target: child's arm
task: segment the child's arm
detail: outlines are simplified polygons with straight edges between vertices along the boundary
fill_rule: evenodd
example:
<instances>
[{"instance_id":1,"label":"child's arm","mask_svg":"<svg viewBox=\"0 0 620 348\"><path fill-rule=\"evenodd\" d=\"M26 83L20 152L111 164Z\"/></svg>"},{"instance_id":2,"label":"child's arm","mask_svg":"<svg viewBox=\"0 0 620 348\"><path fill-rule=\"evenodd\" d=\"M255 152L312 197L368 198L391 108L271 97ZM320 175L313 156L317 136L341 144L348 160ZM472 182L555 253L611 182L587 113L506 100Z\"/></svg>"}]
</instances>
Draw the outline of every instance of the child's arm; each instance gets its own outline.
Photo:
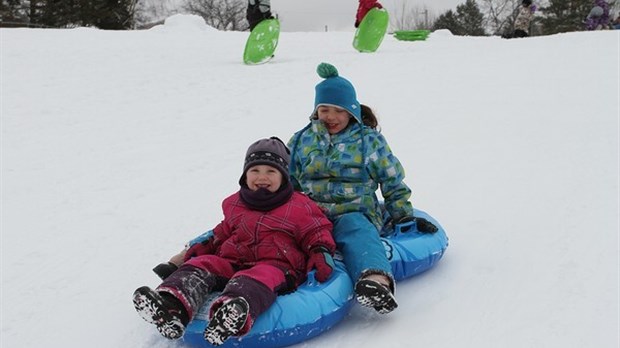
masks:
<instances>
[{"instance_id":1,"label":"child's arm","mask_svg":"<svg viewBox=\"0 0 620 348\"><path fill-rule=\"evenodd\" d=\"M209 255L215 253L219 244L230 235L228 224L227 224L225 220L220 223L212 230L206 232L190 241L188 244L188 249L184 256L184 262L190 259L190 258L202 255ZM223 236L227 236L224 239Z\"/></svg>"},{"instance_id":2,"label":"child's arm","mask_svg":"<svg viewBox=\"0 0 620 348\"><path fill-rule=\"evenodd\" d=\"M373 153L367 158L375 158L369 164L371 176L379 184L384 201L385 207L394 221L398 221L404 218L413 216L413 208L409 200L411 196L411 190L404 182L405 172L400 162L393 154L383 135L377 133L377 137L370 140L375 144Z\"/></svg>"},{"instance_id":3,"label":"child's arm","mask_svg":"<svg viewBox=\"0 0 620 348\"><path fill-rule=\"evenodd\" d=\"M179 267L183 262L184 257L188 249L188 247L185 247L185 248L175 255L170 258L169 263L171 263Z\"/></svg>"},{"instance_id":4,"label":"child's arm","mask_svg":"<svg viewBox=\"0 0 620 348\"><path fill-rule=\"evenodd\" d=\"M184 261L187 253L190 248L194 245L205 241L213 237L213 230L208 231L203 233L197 237L189 241L186 245L183 250L176 254L171 257L169 261L165 263L161 263L153 268L153 272L157 274L162 280L166 278L180 267L180 266Z\"/></svg>"},{"instance_id":5,"label":"child's arm","mask_svg":"<svg viewBox=\"0 0 620 348\"><path fill-rule=\"evenodd\" d=\"M299 231L296 236L297 243L299 244L305 253L310 254L312 250L323 248L333 255L336 249L336 245L332 235L333 225L316 203L306 196L303 196L306 206L306 210L302 213L295 214L295 218L299 227Z\"/></svg>"},{"instance_id":6,"label":"child's arm","mask_svg":"<svg viewBox=\"0 0 620 348\"><path fill-rule=\"evenodd\" d=\"M300 173L300 165L298 165L299 156L295 156L295 152L297 151L297 143L300 136L302 135L298 133L294 134L292 138L288 142L287 146L291 151L291 160L289 166L289 177L294 190L300 192L302 191L301 186L298 180Z\"/></svg>"},{"instance_id":7,"label":"child's arm","mask_svg":"<svg viewBox=\"0 0 620 348\"><path fill-rule=\"evenodd\" d=\"M411 193L410 188L403 182L404 176L404 170L396 157L392 153L384 138L383 140L384 148L379 147L377 151L384 154L380 156L371 156L378 158L374 166L377 170L377 176L385 202L385 207L392 218L393 224L397 225L410 223L415 220L416 222L417 230L423 233L434 233L438 231L437 227L429 221L423 218L418 218L413 216L413 207L409 200Z\"/></svg>"},{"instance_id":8,"label":"child's arm","mask_svg":"<svg viewBox=\"0 0 620 348\"><path fill-rule=\"evenodd\" d=\"M307 266L307 271L308 273L314 269L316 269L315 278L320 282L324 282L329 279L335 267L335 264L333 258L333 252L328 252L330 251L323 247L319 247L312 250L309 256Z\"/></svg>"},{"instance_id":9,"label":"child's arm","mask_svg":"<svg viewBox=\"0 0 620 348\"><path fill-rule=\"evenodd\" d=\"M307 255L308 255L307 272L316 269L315 278L320 282L324 282L329 279L335 266L333 258L336 246L332 236L333 225L327 218L316 203L307 198L308 214L299 214L295 216L299 218L300 226L300 232L298 235L297 241Z\"/></svg>"},{"instance_id":10,"label":"child's arm","mask_svg":"<svg viewBox=\"0 0 620 348\"><path fill-rule=\"evenodd\" d=\"M183 263L183 258L188 248L185 248L177 254L171 257L169 261L165 263L161 263L157 265L157 266L153 268L153 272L155 273L163 280L170 276L173 272L177 270L179 266Z\"/></svg>"}]
</instances>

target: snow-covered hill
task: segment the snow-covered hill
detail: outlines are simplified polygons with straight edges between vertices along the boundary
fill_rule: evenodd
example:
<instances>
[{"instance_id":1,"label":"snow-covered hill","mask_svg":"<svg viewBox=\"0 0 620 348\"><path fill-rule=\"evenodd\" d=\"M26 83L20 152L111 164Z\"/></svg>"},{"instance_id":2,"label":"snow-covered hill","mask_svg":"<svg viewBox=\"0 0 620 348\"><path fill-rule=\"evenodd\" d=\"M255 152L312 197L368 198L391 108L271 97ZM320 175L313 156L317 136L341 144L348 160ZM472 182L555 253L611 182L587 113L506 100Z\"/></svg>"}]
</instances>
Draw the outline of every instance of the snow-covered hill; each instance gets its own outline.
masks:
<instances>
[{"instance_id":1,"label":"snow-covered hill","mask_svg":"<svg viewBox=\"0 0 620 348\"><path fill-rule=\"evenodd\" d=\"M246 33L214 31L193 17L181 16L148 31L1 29L2 309L1 347L183 347L181 343L167 342L135 313L130 298L135 287L159 283L151 268L178 251L186 241L221 220L220 201L236 189L246 147L257 138L276 135L286 139L305 124L312 109L317 63L332 62L356 86L360 100L376 109L384 134L407 171L414 205L436 217L449 233L450 246L443 260L430 272L397 284L398 310L384 318L356 307L335 329L298 347L414 347L437 348L470 347L583 347L614 348L618 346L619 312L619 31L584 32L506 41L495 37L457 37L443 31L433 33L426 42L402 42L388 36L377 54L359 54L351 48L352 32L283 33L274 61L260 66L243 66L241 59Z\"/></svg>"}]
</instances>

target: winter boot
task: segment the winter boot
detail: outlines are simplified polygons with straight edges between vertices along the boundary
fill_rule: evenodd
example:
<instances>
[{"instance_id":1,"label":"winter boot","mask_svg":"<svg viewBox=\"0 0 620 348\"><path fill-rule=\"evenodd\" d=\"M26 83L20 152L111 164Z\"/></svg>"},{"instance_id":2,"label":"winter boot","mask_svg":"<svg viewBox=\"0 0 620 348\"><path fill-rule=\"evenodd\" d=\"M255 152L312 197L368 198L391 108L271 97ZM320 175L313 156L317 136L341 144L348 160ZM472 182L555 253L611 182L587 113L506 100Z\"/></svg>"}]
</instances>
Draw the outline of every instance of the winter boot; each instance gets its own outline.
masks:
<instances>
[{"instance_id":1,"label":"winter boot","mask_svg":"<svg viewBox=\"0 0 620 348\"><path fill-rule=\"evenodd\" d=\"M386 286L376 281L368 279L361 279L356 283L355 288L356 299L361 305L375 309L378 312L382 314L386 314L396 309L398 305L392 291Z\"/></svg>"},{"instance_id":2,"label":"winter boot","mask_svg":"<svg viewBox=\"0 0 620 348\"><path fill-rule=\"evenodd\" d=\"M177 339L182 337L189 320L188 314L181 301L170 294L157 292L146 286L137 289L133 295L133 301L135 309L142 318L148 322L155 325L160 333L165 337L169 339Z\"/></svg>"},{"instance_id":3,"label":"winter boot","mask_svg":"<svg viewBox=\"0 0 620 348\"><path fill-rule=\"evenodd\" d=\"M205 340L214 346L218 346L222 344L230 337L238 333L244 326L248 318L249 310L248 302L242 297L236 297L224 303L214 314L205 330L204 335Z\"/></svg>"}]
</instances>

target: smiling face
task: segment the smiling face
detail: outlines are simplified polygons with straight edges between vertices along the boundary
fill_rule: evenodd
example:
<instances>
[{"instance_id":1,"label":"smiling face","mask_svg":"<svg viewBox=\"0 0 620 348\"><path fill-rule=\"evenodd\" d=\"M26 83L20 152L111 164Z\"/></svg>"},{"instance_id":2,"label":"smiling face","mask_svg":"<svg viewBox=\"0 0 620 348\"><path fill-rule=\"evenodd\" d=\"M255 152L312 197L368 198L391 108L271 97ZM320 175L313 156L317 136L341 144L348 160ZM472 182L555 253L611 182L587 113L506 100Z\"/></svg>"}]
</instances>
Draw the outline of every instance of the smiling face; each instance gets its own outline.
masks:
<instances>
[{"instance_id":1,"label":"smiling face","mask_svg":"<svg viewBox=\"0 0 620 348\"><path fill-rule=\"evenodd\" d=\"M276 192L280 187L282 183L282 175L280 171L274 167L267 165L260 164L251 167L247 170L246 175L246 184L250 190L255 191L260 188L264 188L271 192Z\"/></svg>"},{"instance_id":2,"label":"smiling face","mask_svg":"<svg viewBox=\"0 0 620 348\"><path fill-rule=\"evenodd\" d=\"M338 107L325 105L322 105L317 108L318 119L322 121L330 134L336 134L343 130L348 126L351 116L346 110Z\"/></svg>"}]
</instances>

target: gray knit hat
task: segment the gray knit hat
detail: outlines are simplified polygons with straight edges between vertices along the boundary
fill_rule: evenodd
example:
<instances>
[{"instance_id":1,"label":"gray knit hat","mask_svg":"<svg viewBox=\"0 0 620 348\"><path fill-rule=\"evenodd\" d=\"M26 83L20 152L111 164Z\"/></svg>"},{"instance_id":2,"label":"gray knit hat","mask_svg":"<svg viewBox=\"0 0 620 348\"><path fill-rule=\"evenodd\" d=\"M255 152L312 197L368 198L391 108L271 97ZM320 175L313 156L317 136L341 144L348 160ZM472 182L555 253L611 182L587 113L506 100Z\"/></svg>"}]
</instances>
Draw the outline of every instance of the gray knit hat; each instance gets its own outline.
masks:
<instances>
[{"instance_id":1,"label":"gray knit hat","mask_svg":"<svg viewBox=\"0 0 620 348\"><path fill-rule=\"evenodd\" d=\"M289 173L288 168L290 160L290 152L286 145L277 137L273 136L267 139L261 139L250 145L246 153L242 175L239 181L239 185L246 186L246 173L249 168L256 165L263 164L271 166L279 170L283 177L283 182L288 182Z\"/></svg>"}]
</instances>

